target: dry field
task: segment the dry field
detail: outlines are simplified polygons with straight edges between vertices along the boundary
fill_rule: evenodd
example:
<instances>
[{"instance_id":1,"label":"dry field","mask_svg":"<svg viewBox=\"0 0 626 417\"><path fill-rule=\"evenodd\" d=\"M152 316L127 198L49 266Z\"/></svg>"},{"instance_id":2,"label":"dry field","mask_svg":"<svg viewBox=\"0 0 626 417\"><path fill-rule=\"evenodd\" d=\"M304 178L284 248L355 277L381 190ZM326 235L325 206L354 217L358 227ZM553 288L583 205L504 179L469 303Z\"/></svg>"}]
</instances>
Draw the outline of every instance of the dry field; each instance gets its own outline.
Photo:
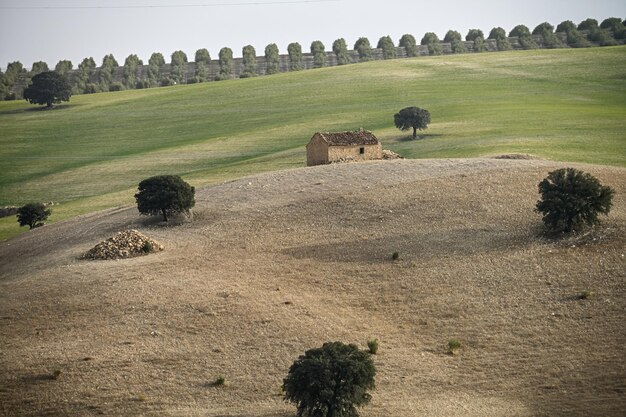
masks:
<instances>
[{"instance_id":1,"label":"dry field","mask_svg":"<svg viewBox=\"0 0 626 417\"><path fill-rule=\"evenodd\" d=\"M198 191L193 220L167 226L138 215L134 207L117 208L40 228L0 244L0 414L4 416L225 416L294 417L296 408L282 401L280 385L291 363L307 349L335 340L363 345L374 337L380 341L379 353L374 357L378 373L372 403L361 410L361 416L623 416L626 412L626 169L576 164L616 190L613 213L590 233L554 242L541 235L540 216L533 212L539 181L561 164L541 160L460 159L456 160L405 160L324 166L262 174ZM114 261L80 261L79 256L115 232L133 227L165 245L165 251L143 257ZM446 354L449 339L462 341L460 355ZM219 375L226 378L225 386L211 385ZM581 291L592 291L588 299L578 299ZM394 251L401 253L397 262L390 259Z\"/></svg>"}]
</instances>

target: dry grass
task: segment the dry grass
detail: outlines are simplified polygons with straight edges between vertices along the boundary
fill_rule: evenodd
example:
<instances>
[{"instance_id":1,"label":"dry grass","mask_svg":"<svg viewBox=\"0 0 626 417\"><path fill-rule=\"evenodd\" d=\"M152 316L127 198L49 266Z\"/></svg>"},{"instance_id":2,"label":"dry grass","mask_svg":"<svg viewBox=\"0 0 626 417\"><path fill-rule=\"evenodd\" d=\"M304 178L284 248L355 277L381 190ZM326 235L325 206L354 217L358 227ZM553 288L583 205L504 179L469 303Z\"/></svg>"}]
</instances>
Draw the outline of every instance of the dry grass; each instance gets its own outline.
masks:
<instances>
[{"instance_id":1,"label":"dry grass","mask_svg":"<svg viewBox=\"0 0 626 417\"><path fill-rule=\"evenodd\" d=\"M296 409L282 402L280 384L293 360L308 349L334 339L366 346L366 340L377 338L381 346L374 358L378 371L372 404L362 410L362 416L620 416L626 408L625 331L626 169L575 164L617 190L613 211L600 227L585 235L552 242L541 235L540 217L533 212L537 184L550 170L563 166L540 160L477 159L473 160L407 160L315 167L264 174L200 190L193 220L169 226L138 216L134 208L109 210L37 229L0 245L0 415L25 416L105 415L110 416L293 416ZM88 261L76 259L88 249L118 231L133 227L164 244L165 252L119 261ZM459 355L447 354L450 339L463 341ZM227 383L215 387L216 377L224 376ZM593 297L579 299L581 291L592 291ZM56 369L62 372L57 380L49 377ZM402 255L397 261L390 259L395 250Z\"/></svg>"}]
</instances>

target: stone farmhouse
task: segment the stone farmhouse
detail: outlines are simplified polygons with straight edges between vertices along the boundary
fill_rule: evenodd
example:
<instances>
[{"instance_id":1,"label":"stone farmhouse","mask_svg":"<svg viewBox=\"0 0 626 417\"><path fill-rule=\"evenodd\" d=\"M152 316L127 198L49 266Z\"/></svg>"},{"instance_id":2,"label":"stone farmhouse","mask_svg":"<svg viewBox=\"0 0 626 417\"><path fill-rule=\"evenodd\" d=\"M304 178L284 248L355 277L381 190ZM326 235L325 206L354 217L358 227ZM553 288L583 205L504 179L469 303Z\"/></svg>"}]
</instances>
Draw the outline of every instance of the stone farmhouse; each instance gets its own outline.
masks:
<instances>
[{"instance_id":1,"label":"stone farmhouse","mask_svg":"<svg viewBox=\"0 0 626 417\"><path fill-rule=\"evenodd\" d=\"M382 158L382 146L379 141L371 131L362 130L333 133L315 133L309 142L306 146L307 152L307 166L311 166L346 161L351 161L374 160Z\"/></svg>"}]
</instances>

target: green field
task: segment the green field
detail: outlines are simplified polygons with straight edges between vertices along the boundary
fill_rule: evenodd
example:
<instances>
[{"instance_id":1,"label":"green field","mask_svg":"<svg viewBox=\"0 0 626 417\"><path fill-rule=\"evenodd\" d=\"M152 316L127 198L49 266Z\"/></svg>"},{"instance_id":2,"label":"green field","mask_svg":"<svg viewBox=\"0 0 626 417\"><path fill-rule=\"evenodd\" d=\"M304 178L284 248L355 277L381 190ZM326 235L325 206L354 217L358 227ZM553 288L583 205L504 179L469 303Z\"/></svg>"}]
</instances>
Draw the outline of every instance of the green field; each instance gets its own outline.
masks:
<instances>
[{"instance_id":1,"label":"green field","mask_svg":"<svg viewBox=\"0 0 626 417\"><path fill-rule=\"evenodd\" d=\"M549 159L626 166L626 46L578 50L566 49L473 54L382 61L239 80L78 96L48 112L23 102L0 102L0 205L19 205L29 201L54 201L62 204L54 207L50 222L105 208L134 204L133 194L139 181L149 176L168 173L179 174L197 187L263 171L305 166L305 145L316 131L371 129L382 141L384 147L411 158L438 158L482 156L506 153L527 153ZM422 140L409 140L410 132L401 132L393 127L393 113L412 104L430 110L433 121ZM0 240L21 232L14 217L0 219Z\"/></svg>"}]
</instances>

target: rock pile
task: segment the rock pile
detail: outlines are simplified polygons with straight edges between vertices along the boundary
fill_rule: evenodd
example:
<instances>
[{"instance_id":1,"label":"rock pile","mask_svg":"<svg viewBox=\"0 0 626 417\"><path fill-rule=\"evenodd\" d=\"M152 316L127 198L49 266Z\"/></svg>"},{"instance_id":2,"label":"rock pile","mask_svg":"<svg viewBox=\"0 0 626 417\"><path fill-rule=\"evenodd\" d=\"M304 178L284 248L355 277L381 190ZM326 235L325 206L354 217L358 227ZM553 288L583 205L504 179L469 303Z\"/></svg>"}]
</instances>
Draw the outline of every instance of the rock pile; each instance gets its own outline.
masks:
<instances>
[{"instance_id":1,"label":"rock pile","mask_svg":"<svg viewBox=\"0 0 626 417\"><path fill-rule=\"evenodd\" d=\"M397 159L404 159L403 157L393 151L384 149L383 151L382 149L382 159L386 160Z\"/></svg>"},{"instance_id":2,"label":"rock pile","mask_svg":"<svg viewBox=\"0 0 626 417\"><path fill-rule=\"evenodd\" d=\"M145 255L152 252L161 251L165 248L162 245L141 233L133 229L119 232L114 236L100 243L83 255L83 259L102 259L106 260L127 258Z\"/></svg>"}]
</instances>

